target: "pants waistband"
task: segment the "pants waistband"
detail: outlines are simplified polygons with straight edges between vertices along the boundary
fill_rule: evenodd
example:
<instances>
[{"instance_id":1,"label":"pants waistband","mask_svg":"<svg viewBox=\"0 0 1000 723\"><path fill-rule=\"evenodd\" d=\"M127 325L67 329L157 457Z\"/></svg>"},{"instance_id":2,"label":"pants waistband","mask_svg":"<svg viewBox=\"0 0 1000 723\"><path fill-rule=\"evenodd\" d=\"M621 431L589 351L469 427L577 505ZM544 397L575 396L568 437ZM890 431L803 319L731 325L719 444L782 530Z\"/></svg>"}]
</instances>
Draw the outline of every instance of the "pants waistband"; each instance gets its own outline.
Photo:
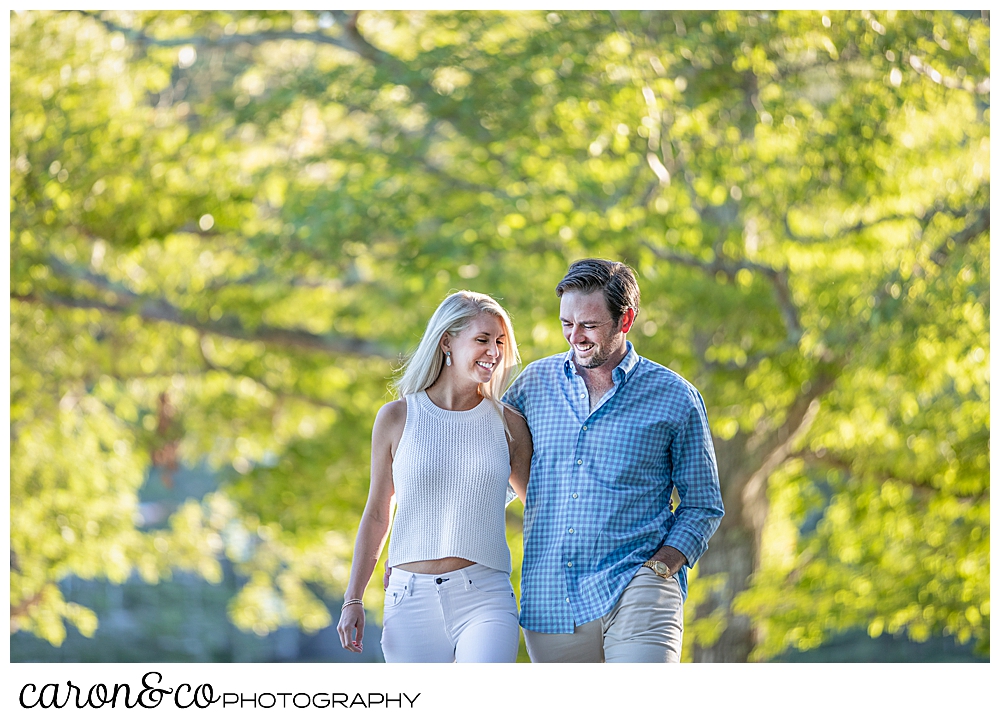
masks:
<instances>
[{"instance_id":1,"label":"pants waistband","mask_svg":"<svg viewBox=\"0 0 1000 723\"><path fill-rule=\"evenodd\" d=\"M507 575L507 573L478 563L469 566L448 572L438 573L418 573L410 572L397 568L393 568L390 575L390 586L403 582L405 588L412 596L414 588L428 586L450 587L456 585L464 585L489 575L496 574Z\"/></svg>"}]
</instances>

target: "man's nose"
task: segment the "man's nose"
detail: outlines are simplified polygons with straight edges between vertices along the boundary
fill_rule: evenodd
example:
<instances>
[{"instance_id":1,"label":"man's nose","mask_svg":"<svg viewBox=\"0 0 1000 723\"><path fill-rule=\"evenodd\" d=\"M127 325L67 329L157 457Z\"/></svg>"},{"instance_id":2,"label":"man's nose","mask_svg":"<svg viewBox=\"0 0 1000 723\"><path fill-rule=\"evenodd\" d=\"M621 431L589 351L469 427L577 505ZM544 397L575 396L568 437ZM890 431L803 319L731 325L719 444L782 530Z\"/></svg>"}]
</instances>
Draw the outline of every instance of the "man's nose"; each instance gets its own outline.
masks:
<instances>
[{"instance_id":1,"label":"man's nose","mask_svg":"<svg viewBox=\"0 0 1000 723\"><path fill-rule=\"evenodd\" d=\"M582 340L582 330L578 326L572 326L568 335L568 338L571 344L575 344Z\"/></svg>"}]
</instances>

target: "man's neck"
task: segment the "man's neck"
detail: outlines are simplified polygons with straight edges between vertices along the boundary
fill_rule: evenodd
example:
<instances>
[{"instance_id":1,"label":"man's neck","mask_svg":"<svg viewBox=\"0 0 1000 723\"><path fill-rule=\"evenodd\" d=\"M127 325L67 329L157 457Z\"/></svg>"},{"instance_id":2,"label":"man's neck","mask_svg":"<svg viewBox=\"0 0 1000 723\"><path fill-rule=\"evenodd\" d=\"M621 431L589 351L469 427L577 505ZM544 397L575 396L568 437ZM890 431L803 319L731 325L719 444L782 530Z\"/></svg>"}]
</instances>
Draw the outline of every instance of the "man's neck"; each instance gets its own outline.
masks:
<instances>
[{"instance_id":1,"label":"man's neck","mask_svg":"<svg viewBox=\"0 0 1000 723\"><path fill-rule=\"evenodd\" d=\"M578 365L574 356L573 360L574 366L577 372L585 382L589 390L596 389L607 390L613 383L613 372L625 357L628 351L627 345L623 344L606 362L598 367L587 368Z\"/></svg>"}]
</instances>

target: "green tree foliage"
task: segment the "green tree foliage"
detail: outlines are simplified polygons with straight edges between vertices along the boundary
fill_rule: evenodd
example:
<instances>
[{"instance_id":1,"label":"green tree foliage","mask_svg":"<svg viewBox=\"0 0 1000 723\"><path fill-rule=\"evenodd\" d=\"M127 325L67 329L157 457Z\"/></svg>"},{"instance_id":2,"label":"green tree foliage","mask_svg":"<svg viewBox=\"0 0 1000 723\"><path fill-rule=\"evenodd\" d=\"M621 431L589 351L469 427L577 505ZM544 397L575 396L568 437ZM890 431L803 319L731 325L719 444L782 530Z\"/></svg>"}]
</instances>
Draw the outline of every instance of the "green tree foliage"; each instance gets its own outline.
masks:
<instances>
[{"instance_id":1,"label":"green tree foliage","mask_svg":"<svg viewBox=\"0 0 1000 723\"><path fill-rule=\"evenodd\" d=\"M871 633L947 634L989 650L989 26L982 18L947 12L122 12L16 13L11 23L11 629L24 628L58 644L67 619L86 633L97 623L92 614L60 597L56 583L67 574L122 580L134 570L153 582L179 566L213 578L224 553L249 580L229 608L237 625L262 633L292 621L311 631L331 622L325 601L346 581L352 538L365 499L370 428L392 372L444 294L463 286L499 296L511 311L526 361L562 350L553 288L569 261L589 254L625 260L639 271L644 302L633 340L639 352L682 373L701 389L709 406L728 514L692 584L685 657L696 660L765 659L791 646L811 648L835 631L861 625ZM218 468L226 483L218 494L188 503L157 533L136 525L136 493L150 464L165 471L204 460ZM374 580L367 599L377 606L382 590ZM519 560L519 529L509 532Z\"/></svg>"}]
</instances>

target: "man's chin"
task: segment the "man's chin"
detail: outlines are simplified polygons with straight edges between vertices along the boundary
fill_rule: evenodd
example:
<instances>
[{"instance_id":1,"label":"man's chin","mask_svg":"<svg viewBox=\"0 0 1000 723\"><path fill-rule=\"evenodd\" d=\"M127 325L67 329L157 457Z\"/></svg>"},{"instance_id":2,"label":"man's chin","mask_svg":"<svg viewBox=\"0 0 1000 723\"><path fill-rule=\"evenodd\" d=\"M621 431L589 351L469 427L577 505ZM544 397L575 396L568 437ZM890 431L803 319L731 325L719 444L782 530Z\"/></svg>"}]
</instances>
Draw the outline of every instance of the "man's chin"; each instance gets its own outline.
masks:
<instances>
[{"instance_id":1,"label":"man's chin","mask_svg":"<svg viewBox=\"0 0 1000 723\"><path fill-rule=\"evenodd\" d=\"M600 367L607 361L607 357L602 357L592 354L582 360L577 353L575 356L575 362L580 367L590 369Z\"/></svg>"}]
</instances>

